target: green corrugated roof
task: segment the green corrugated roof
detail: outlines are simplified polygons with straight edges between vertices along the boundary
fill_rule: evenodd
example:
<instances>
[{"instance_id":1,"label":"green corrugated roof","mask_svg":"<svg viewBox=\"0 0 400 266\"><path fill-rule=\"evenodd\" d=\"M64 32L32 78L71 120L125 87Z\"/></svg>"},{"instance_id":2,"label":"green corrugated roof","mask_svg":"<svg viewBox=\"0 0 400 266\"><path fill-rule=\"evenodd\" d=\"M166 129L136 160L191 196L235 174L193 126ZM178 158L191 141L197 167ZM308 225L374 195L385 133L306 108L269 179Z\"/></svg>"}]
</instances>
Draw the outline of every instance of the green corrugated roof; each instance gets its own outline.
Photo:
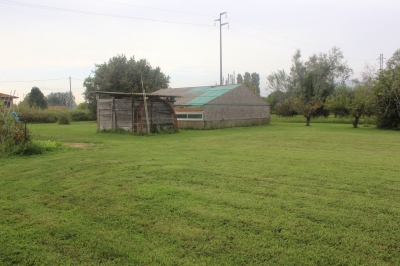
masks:
<instances>
[{"instance_id":1,"label":"green corrugated roof","mask_svg":"<svg viewBox=\"0 0 400 266\"><path fill-rule=\"evenodd\" d=\"M241 85L235 84L237 85L230 85L213 87L211 86L198 87L194 88L190 91L187 93L203 93L186 104L184 105L195 106L203 106L203 105L220 96L227 92L236 88Z\"/></svg>"}]
</instances>

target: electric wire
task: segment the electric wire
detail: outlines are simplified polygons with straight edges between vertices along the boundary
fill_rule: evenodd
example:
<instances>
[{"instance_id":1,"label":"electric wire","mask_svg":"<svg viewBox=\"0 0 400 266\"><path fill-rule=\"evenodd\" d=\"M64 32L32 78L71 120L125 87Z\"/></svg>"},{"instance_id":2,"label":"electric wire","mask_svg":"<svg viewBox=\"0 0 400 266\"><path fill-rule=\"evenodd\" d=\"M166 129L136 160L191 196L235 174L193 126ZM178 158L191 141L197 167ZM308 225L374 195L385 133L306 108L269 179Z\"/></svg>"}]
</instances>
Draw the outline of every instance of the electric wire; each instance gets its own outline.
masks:
<instances>
[{"instance_id":1,"label":"electric wire","mask_svg":"<svg viewBox=\"0 0 400 266\"><path fill-rule=\"evenodd\" d=\"M294 46L286 44L281 43L260 37L256 35L251 34L242 32L234 29L225 29L228 31L232 31L237 34L252 38L260 41L267 42L272 44L277 45L281 47L291 49L295 48L296 49L300 49L299 47ZM347 57L344 59L348 59L362 61L369 61L373 59L369 59L351 58ZM301 51L306 51L311 53L315 53L315 51L310 50L302 48Z\"/></svg>"},{"instance_id":2,"label":"electric wire","mask_svg":"<svg viewBox=\"0 0 400 266\"><path fill-rule=\"evenodd\" d=\"M195 26L208 27L212 27L211 25L201 24L183 22L164 20L160 20L145 18L132 17L130 16L114 15L110 14L93 12L89 11L83 11L71 9L62 8L47 6L32 4L26 3L7 0L0 0L0 3L18 6L47 10L72 13L88 15L94 15L98 16L111 17L129 19L148 21L154 22L158 22L176 24L188 25Z\"/></svg>"},{"instance_id":3,"label":"electric wire","mask_svg":"<svg viewBox=\"0 0 400 266\"><path fill-rule=\"evenodd\" d=\"M91 0L93 1L105 3L119 5L136 7L140 8L156 10L169 12L185 14L201 16L210 17L214 17L216 16L204 14L194 13L189 12L172 10L166 9L157 8L142 6L130 4L114 2L110 1L98 0Z\"/></svg>"},{"instance_id":4,"label":"electric wire","mask_svg":"<svg viewBox=\"0 0 400 266\"><path fill-rule=\"evenodd\" d=\"M48 81L61 80L70 79L68 78L58 78L54 79L50 79L36 80L31 80L15 81L17 80L11 81L0 81L0 83L16 83L31 82L39 82Z\"/></svg>"},{"instance_id":5,"label":"electric wire","mask_svg":"<svg viewBox=\"0 0 400 266\"><path fill-rule=\"evenodd\" d=\"M111 17L129 19L142 20L146 21L167 23L188 25L197 26L208 27L212 27L211 25L191 23L173 21L163 20L159 20L144 18L140 18L128 16L116 15L88 11L84 11L62 8L39 5L20 2L9 0L0 0L0 3L19 6L41 9L55 11L75 13L87 15L93 15ZM255 35L238 31L238 30L230 29L238 34L239 34L253 38L262 41L267 42L286 48L294 48L298 49L298 47L292 45L281 43L274 41ZM164 9L155 8L133 5L101 0L94 0L92 1L114 4L131 6L158 10L170 12L183 13L203 16L214 17L210 15L200 14L187 12ZM318 46L314 45L281 35L269 32L254 26L231 19L227 19L229 20L246 26L255 29L274 35L290 40L323 49L325 48ZM366 61L365 59L347 58L354 60ZM300 49L304 51L315 52L313 51L304 49ZM366 54L358 54L361 55L368 55ZM350 54L356 54L354 53L347 53Z\"/></svg>"},{"instance_id":6,"label":"electric wire","mask_svg":"<svg viewBox=\"0 0 400 266\"><path fill-rule=\"evenodd\" d=\"M209 17L215 17L215 16L207 14L203 14L187 12L174 10L157 8L142 6L130 4L101 0L92 0L92 1L105 3L117 5L129 6L141 8L157 10L162 11L178 13L195 15ZM238 21L233 19L227 18L227 20L238 23L243 25L263 32L283 38L289 40L307 45L322 49L327 50L326 48L298 40L278 34L271 32L265 30L257 27L255 27L249 24ZM349 53L346 54L363 55L369 56L373 54L371 54Z\"/></svg>"}]
</instances>

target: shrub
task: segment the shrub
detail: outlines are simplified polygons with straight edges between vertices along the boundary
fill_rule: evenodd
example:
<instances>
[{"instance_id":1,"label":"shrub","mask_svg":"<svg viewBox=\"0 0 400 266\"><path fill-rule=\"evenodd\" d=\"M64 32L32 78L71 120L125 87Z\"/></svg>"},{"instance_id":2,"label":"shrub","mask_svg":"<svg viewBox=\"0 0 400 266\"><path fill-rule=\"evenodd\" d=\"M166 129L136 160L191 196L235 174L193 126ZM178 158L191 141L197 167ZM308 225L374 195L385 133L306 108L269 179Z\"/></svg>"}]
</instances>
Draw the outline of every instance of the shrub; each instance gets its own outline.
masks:
<instances>
[{"instance_id":1,"label":"shrub","mask_svg":"<svg viewBox=\"0 0 400 266\"><path fill-rule=\"evenodd\" d=\"M24 154L29 148L31 144L31 137L30 133L28 129L25 130L25 126L22 122L17 122L11 114L12 113L6 113L2 112L0 116L0 154L4 156L15 154Z\"/></svg>"},{"instance_id":2,"label":"shrub","mask_svg":"<svg viewBox=\"0 0 400 266\"><path fill-rule=\"evenodd\" d=\"M59 121L60 117L66 113L69 115L69 121L89 121L96 120L96 116L92 116L89 111L75 110L69 110L64 108L62 109L47 109L31 108L25 104L20 104L15 110L20 118L21 121L41 123L54 123Z\"/></svg>"},{"instance_id":3,"label":"shrub","mask_svg":"<svg viewBox=\"0 0 400 266\"><path fill-rule=\"evenodd\" d=\"M59 114L58 123L58 124L62 125L60 124L65 125L70 124L70 120L69 116L67 112L64 112Z\"/></svg>"},{"instance_id":4,"label":"shrub","mask_svg":"<svg viewBox=\"0 0 400 266\"><path fill-rule=\"evenodd\" d=\"M71 110L69 113L72 121L86 121L95 120L90 116L89 111L75 110Z\"/></svg>"}]
</instances>

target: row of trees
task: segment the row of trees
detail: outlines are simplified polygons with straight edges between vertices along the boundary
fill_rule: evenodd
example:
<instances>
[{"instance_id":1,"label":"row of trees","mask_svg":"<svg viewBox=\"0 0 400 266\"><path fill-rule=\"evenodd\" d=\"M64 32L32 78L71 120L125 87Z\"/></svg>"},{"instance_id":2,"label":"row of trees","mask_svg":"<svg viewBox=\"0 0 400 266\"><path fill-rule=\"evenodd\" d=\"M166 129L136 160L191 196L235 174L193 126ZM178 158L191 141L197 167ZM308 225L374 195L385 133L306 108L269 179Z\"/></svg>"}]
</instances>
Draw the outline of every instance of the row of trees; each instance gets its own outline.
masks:
<instances>
[{"instance_id":1,"label":"row of trees","mask_svg":"<svg viewBox=\"0 0 400 266\"><path fill-rule=\"evenodd\" d=\"M353 126L357 127L360 116L376 115L379 127L386 128L398 127L400 123L400 91L399 87L400 69L400 50L396 51L392 58L388 60L386 69L381 71L377 74L372 67L366 67L361 79L350 80L352 71L348 66L339 48L334 47L329 52L311 56L306 62L302 62L300 50L296 51L292 59L292 65L289 73L279 70L270 74L267 78L267 89L273 91L267 98L273 109L278 115L287 116L302 114L306 119L306 125L310 124L311 117L326 116L331 112L338 116L353 116Z\"/></svg>"},{"instance_id":2,"label":"row of trees","mask_svg":"<svg viewBox=\"0 0 400 266\"><path fill-rule=\"evenodd\" d=\"M72 92L53 92L46 96L42 92L39 88L35 86L31 90L25 97L21 103L26 104L31 108L35 107L36 108L45 109L49 106L61 106L72 107L76 106L75 98Z\"/></svg>"},{"instance_id":3,"label":"row of trees","mask_svg":"<svg viewBox=\"0 0 400 266\"><path fill-rule=\"evenodd\" d=\"M239 74L236 76L234 71L233 74L228 74L228 78L226 80L223 76L223 84L227 85L236 84L243 84L252 91L259 95L260 95L260 77L258 73L254 72L250 74L250 72L245 72L243 75Z\"/></svg>"}]
</instances>

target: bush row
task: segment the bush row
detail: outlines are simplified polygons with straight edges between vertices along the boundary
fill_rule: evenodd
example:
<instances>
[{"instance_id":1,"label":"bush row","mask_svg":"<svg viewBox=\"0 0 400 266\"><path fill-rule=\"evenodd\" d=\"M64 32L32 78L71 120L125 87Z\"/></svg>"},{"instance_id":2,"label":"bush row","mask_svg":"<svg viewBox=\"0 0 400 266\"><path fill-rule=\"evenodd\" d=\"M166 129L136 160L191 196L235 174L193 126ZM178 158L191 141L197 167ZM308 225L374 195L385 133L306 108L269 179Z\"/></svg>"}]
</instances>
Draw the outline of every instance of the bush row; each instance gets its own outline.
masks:
<instances>
[{"instance_id":1,"label":"bush row","mask_svg":"<svg viewBox=\"0 0 400 266\"><path fill-rule=\"evenodd\" d=\"M327 117L323 117L311 118L311 123L326 123L347 124L352 124L354 118L350 117L335 117L331 115ZM291 117L287 117L279 116L275 114L271 114L271 122L277 122L298 123L304 123L306 122L306 118L305 118L301 115L299 115ZM360 125L364 124L365 125L376 125L376 117L362 117L359 121Z\"/></svg>"},{"instance_id":2,"label":"bush row","mask_svg":"<svg viewBox=\"0 0 400 266\"><path fill-rule=\"evenodd\" d=\"M21 121L31 122L46 123L54 123L58 121L62 118L65 119L66 115L71 121L90 121L97 119L91 115L90 115L89 111L77 110L59 109L59 110L40 109L24 107L17 107L15 111L18 115Z\"/></svg>"}]
</instances>

